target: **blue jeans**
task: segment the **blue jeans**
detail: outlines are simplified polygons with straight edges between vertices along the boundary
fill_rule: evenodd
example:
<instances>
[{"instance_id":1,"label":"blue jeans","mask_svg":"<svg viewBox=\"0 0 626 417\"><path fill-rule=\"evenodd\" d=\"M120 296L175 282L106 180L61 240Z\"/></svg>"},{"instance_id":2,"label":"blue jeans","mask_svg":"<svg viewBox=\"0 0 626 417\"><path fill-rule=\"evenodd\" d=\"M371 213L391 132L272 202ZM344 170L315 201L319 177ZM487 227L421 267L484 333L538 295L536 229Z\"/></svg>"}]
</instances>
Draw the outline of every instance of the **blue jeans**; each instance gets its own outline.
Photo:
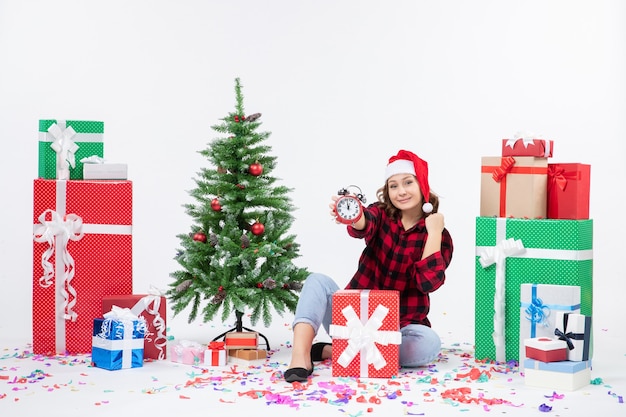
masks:
<instances>
[{"instance_id":1,"label":"blue jeans","mask_svg":"<svg viewBox=\"0 0 626 417\"><path fill-rule=\"evenodd\" d=\"M293 326L299 323L307 323L312 326L316 334L322 325L328 334L332 318L332 296L339 288L335 281L325 275L317 273L313 273L305 280L296 309ZM434 361L439 355L441 348L441 341L437 333L428 326L417 324L410 324L400 329L402 337L399 362L401 367L417 367L426 365Z\"/></svg>"}]
</instances>

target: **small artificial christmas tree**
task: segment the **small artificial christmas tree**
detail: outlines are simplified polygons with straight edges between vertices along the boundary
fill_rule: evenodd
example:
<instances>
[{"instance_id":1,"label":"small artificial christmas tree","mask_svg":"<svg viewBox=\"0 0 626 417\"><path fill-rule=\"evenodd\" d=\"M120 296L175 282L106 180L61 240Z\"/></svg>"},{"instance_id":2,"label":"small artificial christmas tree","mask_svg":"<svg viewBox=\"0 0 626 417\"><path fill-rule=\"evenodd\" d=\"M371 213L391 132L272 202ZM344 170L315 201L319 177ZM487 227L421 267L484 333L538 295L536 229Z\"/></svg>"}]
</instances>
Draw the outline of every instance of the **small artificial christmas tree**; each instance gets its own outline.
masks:
<instances>
[{"instance_id":1,"label":"small artificial christmas tree","mask_svg":"<svg viewBox=\"0 0 626 417\"><path fill-rule=\"evenodd\" d=\"M291 213L294 208L288 195L291 189L276 184L277 179L271 176L277 159L269 154L271 147L263 144L270 132L258 132L260 113L245 115L240 82L238 77L235 81L236 105L235 112L230 114L211 128L222 136L215 139L200 153L208 159L214 168L201 168L195 181L197 187L189 192L197 203L184 205L186 212L195 220L190 233L177 235L182 246L175 258L182 269L170 274L174 280L167 292L175 315L190 306L189 322L195 320L200 313L204 322L211 321L220 309L223 323L234 312L237 318L236 331L242 331L241 318L246 310L250 310L250 320L254 326L261 317L266 327L272 322L272 309L282 315L286 310L294 312L302 282L309 274L306 269L297 267L292 262L298 255L299 246L295 241L295 235L287 234L294 218Z\"/></svg>"}]
</instances>

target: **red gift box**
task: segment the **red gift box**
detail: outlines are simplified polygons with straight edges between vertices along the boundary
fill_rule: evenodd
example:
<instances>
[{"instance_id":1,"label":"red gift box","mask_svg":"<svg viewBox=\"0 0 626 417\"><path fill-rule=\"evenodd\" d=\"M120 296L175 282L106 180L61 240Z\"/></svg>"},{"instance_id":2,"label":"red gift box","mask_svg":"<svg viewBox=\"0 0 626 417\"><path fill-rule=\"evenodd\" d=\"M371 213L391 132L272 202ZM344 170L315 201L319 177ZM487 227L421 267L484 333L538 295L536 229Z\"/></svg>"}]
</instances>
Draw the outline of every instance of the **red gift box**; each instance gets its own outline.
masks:
<instances>
[{"instance_id":1,"label":"red gift box","mask_svg":"<svg viewBox=\"0 0 626 417\"><path fill-rule=\"evenodd\" d=\"M547 217L551 219L573 219L584 220L589 219L590 177L590 165L578 163L557 163L548 165L547 211Z\"/></svg>"},{"instance_id":2,"label":"red gift box","mask_svg":"<svg viewBox=\"0 0 626 417\"><path fill-rule=\"evenodd\" d=\"M544 362L555 362L567 360L568 356L568 347L566 342L561 340L544 337L540 337L536 338L524 339L525 353L526 358L538 360Z\"/></svg>"},{"instance_id":3,"label":"red gift box","mask_svg":"<svg viewBox=\"0 0 626 417\"><path fill-rule=\"evenodd\" d=\"M35 179L34 184L33 305L32 310L33 352L37 354L73 353L91 353L93 320L102 316L101 299L109 294L132 294L132 181L100 181Z\"/></svg>"},{"instance_id":4,"label":"red gift box","mask_svg":"<svg viewBox=\"0 0 626 417\"><path fill-rule=\"evenodd\" d=\"M166 359L167 346L166 331L166 297L156 294L134 294L130 295L114 295L102 297L102 314L109 313L114 305L123 308L127 308L135 315L139 317L143 317L147 325L145 334L144 355L144 359L153 359L157 360Z\"/></svg>"},{"instance_id":5,"label":"red gift box","mask_svg":"<svg viewBox=\"0 0 626 417\"><path fill-rule=\"evenodd\" d=\"M547 158L531 157L481 157L481 182L480 217L505 217L537 219L546 217L547 205L547 175L548 167Z\"/></svg>"},{"instance_id":6,"label":"red gift box","mask_svg":"<svg viewBox=\"0 0 626 417\"><path fill-rule=\"evenodd\" d=\"M553 141L542 139L515 138L513 139L502 139L502 157L511 156L524 156L543 157L547 158L553 156Z\"/></svg>"},{"instance_id":7,"label":"red gift box","mask_svg":"<svg viewBox=\"0 0 626 417\"><path fill-rule=\"evenodd\" d=\"M333 295L332 306L332 323L330 329L330 334L333 338L332 361L332 376L347 377L388 378L397 375L399 368L399 348L401 341L401 334L399 330L399 292L390 290L340 290Z\"/></svg>"}]
</instances>

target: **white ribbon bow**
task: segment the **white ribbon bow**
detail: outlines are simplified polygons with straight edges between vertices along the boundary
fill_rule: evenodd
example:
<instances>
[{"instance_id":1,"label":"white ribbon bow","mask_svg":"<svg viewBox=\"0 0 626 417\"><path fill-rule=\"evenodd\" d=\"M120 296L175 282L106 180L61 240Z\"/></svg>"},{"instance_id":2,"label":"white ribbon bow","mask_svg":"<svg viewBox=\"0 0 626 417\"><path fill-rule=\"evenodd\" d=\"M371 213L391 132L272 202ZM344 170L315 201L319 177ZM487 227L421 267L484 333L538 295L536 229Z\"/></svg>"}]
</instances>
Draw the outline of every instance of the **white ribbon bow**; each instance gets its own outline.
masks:
<instances>
[{"instance_id":1,"label":"white ribbon bow","mask_svg":"<svg viewBox=\"0 0 626 417\"><path fill-rule=\"evenodd\" d=\"M517 132L512 139L508 139L505 146L513 149L516 142L518 141L522 141L524 147L526 148L530 145L534 144L534 139L543 139L541 135L536 135L532 133L524 132Z\"/></svg>"},{"instance_id":2,"label":"white ribbon bow","mask_svg":"<svg viewBox=\"0 0 626 417\"><path fill-rule=\"evenodd\" d=\"M398 331L388 331L378 330L390 310L386 307L379 304L371 316L364 325L350 304L342 310L343 316L347 319L346 326L335 325L331 325L330 329L330 335L342 339L348 339L348 345L338 359L338 363L343 367L347 367L357 354L361 353L361 363L372 364L376 370L383 368L387 363L380 351L376 346L376 343L384 345L401 343L401 333Z\"/></svg>"},{"instance_id":3,"label":"white ribbon bow","mask_svg":"<svg viewBox=\"0 0 626 417\"><path fill-rule=\"evenodd\" d=\"M72 310L76 302L76 291L71 284L75 271L74 260L66 247L70 240L79 241L84 235L82 228L83 224L82 218L74 214L66 214L63 219L56 211L47 209L38 218L40 224L36 226L33 235L34 241L48 243L48 247L42 255L42 265L44 273L39 282L42 287L50 287L55 276L55 271L50 260L55 251L55 246L61 250L56 253L56 272L57 279L62 279L64 283L61 287L61 293L64 301L63 303L64 319L76 320L77 314ZM49 212L52 220L45 220Z\"/></svg>"},{"instance_id":4,"label":"white ribbon bow","mask_svg":"<svg viewBox=\"0 0 626 417\"><path fill-rule=\"evenodd\" d=\"M57 173L57 179L65 180L69 178L69 167L75 168L75 153L79 147L72 139L76 134L75 130L71 126L66 128L64 120L49 126L48 132L56 139L50 145L57 155L56 161Z\"/></svg>"},{"instance_id":5,"label":"white ribbon bow","mask_svg":"<svg viewBox=\"0 0 626 417\"><path fill-rule=\"evenodd\" d=\"M506 257L513 256L523 253L525 249L521 240L512 238L500 241L495 247L485 249L479 259L481 266L485 268L495 263L496 267L494 305L494 331L492 335L494 341L496 353L496 360L502 362L506 362L505 339L505 295Z\"/></svg>"}]
</instances>

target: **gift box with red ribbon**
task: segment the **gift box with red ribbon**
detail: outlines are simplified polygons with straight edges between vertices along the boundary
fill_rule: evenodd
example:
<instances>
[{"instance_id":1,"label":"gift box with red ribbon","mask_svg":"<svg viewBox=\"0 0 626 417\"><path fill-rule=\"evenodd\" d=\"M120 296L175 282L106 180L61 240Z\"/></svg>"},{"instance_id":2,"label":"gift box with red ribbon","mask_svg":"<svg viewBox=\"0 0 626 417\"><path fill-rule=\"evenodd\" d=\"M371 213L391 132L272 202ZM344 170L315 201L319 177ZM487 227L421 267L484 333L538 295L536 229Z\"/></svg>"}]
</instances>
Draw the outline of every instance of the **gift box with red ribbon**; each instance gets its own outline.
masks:
<instances>
[{"instance_id":1,"label":"gift box with red ribbon","mask_svg":"<svg viewBox=\"0 0 626 417\"><path fill-rule=\"evenodd\" d=\"M512 139L502 139L502 157L513 156L522 156L543 157L548 158L553 156L553 141L537 138L519 137L517 136Z\"/></svg>"},{"instance_id":2,"label":"gift box with red ribbon","mask_svg":"<svg viewBox=\"0 0 626 417\"><path fill-rule=\"evenodd\" d=\"M481 167L480 217L526 218L535 219L546 218L547 204L547 182L548 162L547 158L526 156L518 157L482 157Z\"/></svg>"},{"instance_id":3,"label":"gift box with red ribbon","mask_svg":"<svg viewBox=\"0 0 626 417\"><path fill-rule=\"evenodd\" d=\"M548 164L547 210L547 217L551 219L589 219L590 185L590 165L578 163L557 163L555 164Z\"/></svg>"},{"instance_id":4,"label":"gift box with red ribbon","mask_svg":"<svg viewBox=\"0 0 626 417\"><path fill-rule=\"evenodd\" d=\"M397 375L399 368L399 348L401 341L401 334L399 330L399 295L397 291L385 290L340 290L333 295L332 306L332 322L329 333L333 339L332 360L332 376L349 377L388 378Z\"/></svg>"},{"instance_id":5,"label":"gift box with red ribbon","mask_svg":"<svg viewBox=\"0 0 626 417\"><path fill-rule=\"evenodd\" d=\"M146 330L144 352L144 358L157 360L166 359L167 355L166 320L166 298L157 291L152 294L109 295L102 298L102 310L103 314L111 310L113 306L118 306L123 308L127 308L136 315L146 320Z\"/></svg>"},{"instance_id":6,"label":"gift box with red ribbon","mask_svg":"<svg viewBox=\"0 0 626 417\"><path fill-rule=\"evenodd\" d=\"M224 340L225 341L226 349L230 350L233 349L257 349L258 345L258 334L259 333L255 332L234 331L226 333Z\"/></svg>"},{"instance_id":7,"label":"gift box with red ribbon","mask_svg":"<svg viewBox=\"0 0 626 417\"><path fill-rule=\"evenodd\" d=\"M207 350L204 355L204 364L210 366L222 366L226 365L227 361L227 357L226 353L225 344L223 341L213 341L208 344Z\"/></svg>"},{"instance_id":8,"label":"gift box with red ribbon","mask_svg":"<svg viewBox=\"0 0 626 417\"><path fill-rule=\"evenodd\" d=\"M101 300L109 294L132 294L132 181L104 181L36 179L34 183L33 250L33 292L32 315L33 352L39 354L87 353L91 351L93 318L102 317Z\"/></svg>"}]
</instances>

